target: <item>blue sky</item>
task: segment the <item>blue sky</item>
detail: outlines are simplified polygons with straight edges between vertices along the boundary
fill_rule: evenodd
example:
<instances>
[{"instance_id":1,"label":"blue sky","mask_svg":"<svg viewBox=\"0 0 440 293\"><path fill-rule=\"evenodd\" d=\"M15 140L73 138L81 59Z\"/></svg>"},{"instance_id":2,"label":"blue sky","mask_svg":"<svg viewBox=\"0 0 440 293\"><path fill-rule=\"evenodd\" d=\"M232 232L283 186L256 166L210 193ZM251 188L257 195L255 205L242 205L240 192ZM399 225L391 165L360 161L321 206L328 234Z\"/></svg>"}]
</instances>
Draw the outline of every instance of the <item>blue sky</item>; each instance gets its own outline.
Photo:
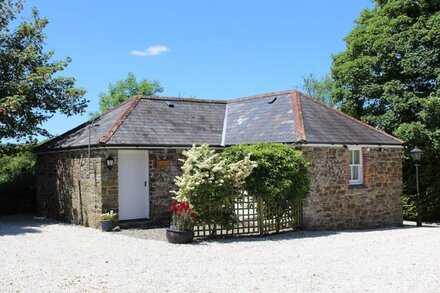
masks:
<instances>
[{"instance_id":1,"label":"blue sky","mask_svg":"<svg viewBox=\"0 0 440 293\"><path fill-rule=\"evenodd\" d=\"M28 12L32 6L39 8L40 15L48 18L49 24L46 30L47 38L46 48L55 50L55 59L72 58L72 62L61 75L76 77L78 86L87 89L86 99L90 100L88 112L98 110L98 94L106 90L109 83L125 78L128 72L133 72L137 77L160 81L165 89L161 96L187 96L211 99L224 99L289 89L301 84L302 77L310 73L320 76L329 72L332 55L345 49L343 39L352 29L354 20L358 17L362 9L373 7L370 0L308 1L193 1L189 0L169 1L95 1L86 0L64 1L28 0L24 6ZM85 114L67 118L58 114L44 125L51 134L60 134L87 120L89 115Z\"/></svg>"}]
</instances>

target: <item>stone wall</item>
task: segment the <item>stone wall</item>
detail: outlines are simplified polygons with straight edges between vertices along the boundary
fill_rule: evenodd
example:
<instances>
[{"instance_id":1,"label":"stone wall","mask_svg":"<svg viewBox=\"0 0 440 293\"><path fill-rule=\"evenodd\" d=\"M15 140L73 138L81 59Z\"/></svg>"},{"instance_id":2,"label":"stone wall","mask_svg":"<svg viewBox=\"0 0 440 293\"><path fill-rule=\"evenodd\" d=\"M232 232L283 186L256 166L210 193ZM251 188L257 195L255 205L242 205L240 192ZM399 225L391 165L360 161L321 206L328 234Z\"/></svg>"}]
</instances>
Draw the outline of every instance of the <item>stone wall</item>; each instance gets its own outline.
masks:
<instances>
[{"instance_id":1,"label":"stone wall","mask_svg":"<svg viewBox=\"0 0 440 293\"><path fill-rule=\"evenodd\" d=\"M93 151L89 162L87 155L87 151L67 151L65 152L59 152L43 154L38 154L37 159L37 210L39 214L72 223L81 224L87 226L98 227L99 223L99 216L102 212L101 187L102 155Z\"/></svg>"},{"instance_id":2,"label":"stone wall","mask_svg":"<svg viewBox=\"0 0 440 293\"><path fill-rule=\"evenodd\" d=\"M308 230L329 230L348 228L357 228L391 226L402 225L402 205L401 201L402 189L402 154L401 149L377 148L363 148L364 174L363 185L357 186L350 186L348 182L349 174L348 149L343 147L332 147L328 148L320 147L304 147L302 150L307 161L309 161L312 179L310 196L305 200L303 212L303 229Z\"/></svg>"},{"instance_id":3,"label":"stone wall","mask_svg":"<svg viewBox=\"0 0 440 293\"><path fill-rule=\"evenodd\" d=\"M184 164L178 158L183 158L182 154L182 150L170 149L165 149L163 150L151 150L149 153L150 166L149 167L150 197L150 216L154 223L161 226L168 225L171 219L171 216L168 210L172 196L170 190L177 190L174 181L174 177L182 174L181 166ZM158 165L158 161L170 161L170 166L164 168Z\"/></svg>"},{"instance_id":4,"label":"stone wall","mask_svg":"<svg viewBox=\"0 0 440 293\"><path fill-rule=\"evenodd\" d=\"M101 183L102 189L102 211L107 212L111 211L118 212L119 207L118 190L118 150L107 150L104 155L102 159ZM110 154L114 160L114 164L112 168L108 169L106 165L106 159Z\"/></svg>"},{"instance_id":5,"label":"stone wall","mask_svg":"<svg viewBox=\"0 0 440 293\"><path fill-rule=\"evenodd\" d=\"M306 159L310 163L311 177L311 195L305 200L303 214L303 229L314 230L391 226L401 225L402 221L402 207L401 203L402 185L402 171L401 149L363 148L364 171L364 185L351 187L348 183L349 172L348 161L348 149L341 147L303 147L302 150ZM86 226L99 227L99 214L112 210L118 211L118 151L100 149L92 151L89 165L86 151L70 151L39 154L37 161L37 207L40 214L73 223L82 224ZM182 150L171 149L149 150L150 218L153 224L161 226L167 225L170 220L168 208L172 195L170 191L176 189L174 177L181 174L182 163L177 159L182 158ZM106 158L110 153L116 162L110 171L106 166ZM169 165L158 164L159 161L169 163Z\"/></svg>"},{"instance_id":6,"label":"stone wall","mask_svg":"<svg viewBox=\"0 0 440 293\"><path fill-rule=\"evenodd\" d=\"M72 151L38 154L37 165L37 208L39 214L71 223L80 224L87 226L98 227L100 214L111 210L118 212L119 207L118 196L118 150L92 150L90 164L90 168L87 157L87 151ZM168 209L172 196L170 191L176 189L174 182L175 176L180 175L182 162L178 160L182 155L182 150L169 149L149 150L149 177L150 199L150 217L152 224L162 226L168 225L170 221L170 215ZM106 159L110 154L114 160L114 167L109 170L106 166ZM158 166L157 161L169 161L169 167Z\"/></svg>"}]
</instances>

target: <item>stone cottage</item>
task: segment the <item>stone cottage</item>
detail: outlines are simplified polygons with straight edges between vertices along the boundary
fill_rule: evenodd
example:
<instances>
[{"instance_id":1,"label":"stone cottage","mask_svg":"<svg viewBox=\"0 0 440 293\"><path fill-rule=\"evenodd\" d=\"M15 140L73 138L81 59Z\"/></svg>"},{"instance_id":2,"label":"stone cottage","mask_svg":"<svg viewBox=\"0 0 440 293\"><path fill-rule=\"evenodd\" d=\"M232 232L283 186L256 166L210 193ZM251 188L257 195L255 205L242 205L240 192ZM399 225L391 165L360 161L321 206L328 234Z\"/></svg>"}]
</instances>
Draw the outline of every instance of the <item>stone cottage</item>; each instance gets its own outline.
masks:
<instances>
[{"instance_id":1,"label":"stone cottage","mask_svg":"<svg viewBox=\"0 0 440 293\"><path fill-rule=\"evenodd\" d=\"M312 179L310 196L305 200L303 210L303 228L313 230L389 226L401 225L402 221L401 195L402 191L402 141L296 91L284 91L224 101L182 98L137 96L104 114L81 125L40 146L37 151L37 194L38 210L40 214L83 225L98 227L100 213L110 210L118 210L121 220L141 219L157 224L168 224L170 216L167 209L171 198L170 190L174 189L174 177L180 174L181 164L178 160L184 149L207 142L211 147L221 149L230 145L263 141L287 143L303 151L305 157L310 163Z\"/></svg>"}]
</instances>

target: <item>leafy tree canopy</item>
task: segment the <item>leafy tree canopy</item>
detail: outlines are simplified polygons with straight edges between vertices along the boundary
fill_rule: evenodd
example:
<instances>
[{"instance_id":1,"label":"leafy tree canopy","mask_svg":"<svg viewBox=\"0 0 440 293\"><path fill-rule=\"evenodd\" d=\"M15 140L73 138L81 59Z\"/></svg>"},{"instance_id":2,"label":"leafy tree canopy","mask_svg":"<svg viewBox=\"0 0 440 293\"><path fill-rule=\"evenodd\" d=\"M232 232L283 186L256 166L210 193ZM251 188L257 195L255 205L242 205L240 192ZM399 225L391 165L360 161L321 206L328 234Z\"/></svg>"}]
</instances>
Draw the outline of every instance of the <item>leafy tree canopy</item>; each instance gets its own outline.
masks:
<instances>
[{"instance_id":1,"label":"leafy tree canopy","mask_svg":"<svg viewBox=\"0 0 440 293\"><path fill-rule=\"evenodd\" d=\"M101 113L105 112L127 100L132 97L136 95L142 95L151 96L163 92L163 88L158 81L152 81L145 79L138 82L134 74L132 73L128 73L127 79L118 81L114 84L109 84L107 93L102 93L99 95L100 99L99 106L100 104L100 111Z\"/></svg>"},{"instance_id":2,"label":"leafy tree canopy","mask_svg":"<svg viewBox=\"0 0 440 293\"><path fill-rule=\"evenodd\" d=\"M46 121L58 111L69 116L83 112L87 102L84 98L85 90L73 87L76 79L58 76L58 72L64 70L70 61L69 57L60 61L52 61L54 51L45 51L43 47L46 37L43 31L48 23L47 18L40 18L36 7L32 11L32 15L29 19L24 18L17 22L17 16L23 11L23 1L0 0L0 139L13 139L32 138L38 135L50 136L45 129L41 128L41 124Z\"/></svg>"},{"instance_id":3,"label":"leafy tree canopy","mask_svg":"<svg viewBox=\"0 0 440 293\"><path fill-rule=\"evenodd\" d=\"M427 207L437 205L437 212L440 212L440 184L437 178L440 173L440 16L440 0L381 0L376 2L373 9L363 11L350 34L345 39L348 48L341 53L333 56L332 75L335 81L332 92L336 100L341 103L341 110L377 127L404 139L410 147L417 145L424 150L424 157L421 180ZM404 174L406 194L414 194L414 186L412 164L406 151Z\"/></svg>"},{"instance_id":4,"label":"leafy tree canopy","mask_svg":"<svg viewBox=\"0 0 440 293\"><path fill-rule=\"evenodd\" d=\"M297 87L299 90L316 99L320 101L333 107L335 103L332 97L331 93L333 82L332 77L328 74L327 74L319 79L313 74L311 73L303 78L303 84Z\"/></svg>"}]
</instances>

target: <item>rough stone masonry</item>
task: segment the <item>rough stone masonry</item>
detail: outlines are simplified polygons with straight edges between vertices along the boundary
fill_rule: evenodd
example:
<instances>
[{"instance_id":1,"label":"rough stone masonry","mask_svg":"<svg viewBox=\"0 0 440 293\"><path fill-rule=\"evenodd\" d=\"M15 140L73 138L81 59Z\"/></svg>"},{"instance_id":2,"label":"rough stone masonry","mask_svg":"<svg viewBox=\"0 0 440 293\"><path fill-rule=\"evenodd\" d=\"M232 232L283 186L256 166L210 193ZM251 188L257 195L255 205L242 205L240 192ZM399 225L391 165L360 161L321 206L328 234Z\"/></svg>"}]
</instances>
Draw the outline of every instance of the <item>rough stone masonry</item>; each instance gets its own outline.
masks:
<instances>
[{"instance_id":1,"label":"rough stone masonry","mask_svg":"<svg viewBox=\"0 0 440 293\"><path fill-rule=\"evenodd\" d=\"M303 228L307 230L332 230L336 229L393 226L402 225L402 150L397 148L363 148L363 185L350 186L348 179L349 174L348 151L346 147L302 147L303 154L310 165L312 179L310 196L305 200L303 210ZM94 149L91 153L89 161L87 150L61 151L38 155L37 164L37 206L39 214L69 222L98 228L100 213L118 209L118 150ZM152 222L157 225L168 225L170 218L168 207L172 195L170 191L175 189L174 177L181 174L181 163L178 159L182 157L182 149L158 149L149 151L150 214ZM106 166L106 157L111 154L116 162L110 171ZM166 168L158 168L157 161L166 160L171 164Z\"/></svg>"},{"instance_id":2,"label":"rough stone masonry","mask_svg":"<svg viewBox=\"0 0 440 293\"><path fill-rule=\"evenodd\" d=\"M93 150L89 158L86 150L52 152L44 154L37 154L37 179L38 183L37 198L37 209L39 214L71 223L94 227L98 227L100 214L109 210L118 211L118 150ZM182 163L178 160L182 155L182 150L170 149L149 150L150 217L153 225L165 225L169 223L170 219L168 208L171 198L171 190L175 189L174 180L175 176L180 175ZM166 160L171 162L169 168L157 168L157 160ZM106 166L106 159L110 154L114 159L114 166L110 171Z\"/></svg>"},{"instance_id":3,"label":"rough stone masonry","mask_svg":"<svg viewBox=\"0 0 440 293\"><path fill-rule=\"evenodd\" d=\"M305 147L302 149L306 160L310 162L311 180L311 194L305 201L303 209L303 229L308 230L330 230L348 228L358 228L392 226L398 226L402 224L403 216L401 196L402 192L402 150L395 148L362 148L363 162L363 184L349 186L349 161L347 148L341 147Z\"/></svg>"}]
</instances>

